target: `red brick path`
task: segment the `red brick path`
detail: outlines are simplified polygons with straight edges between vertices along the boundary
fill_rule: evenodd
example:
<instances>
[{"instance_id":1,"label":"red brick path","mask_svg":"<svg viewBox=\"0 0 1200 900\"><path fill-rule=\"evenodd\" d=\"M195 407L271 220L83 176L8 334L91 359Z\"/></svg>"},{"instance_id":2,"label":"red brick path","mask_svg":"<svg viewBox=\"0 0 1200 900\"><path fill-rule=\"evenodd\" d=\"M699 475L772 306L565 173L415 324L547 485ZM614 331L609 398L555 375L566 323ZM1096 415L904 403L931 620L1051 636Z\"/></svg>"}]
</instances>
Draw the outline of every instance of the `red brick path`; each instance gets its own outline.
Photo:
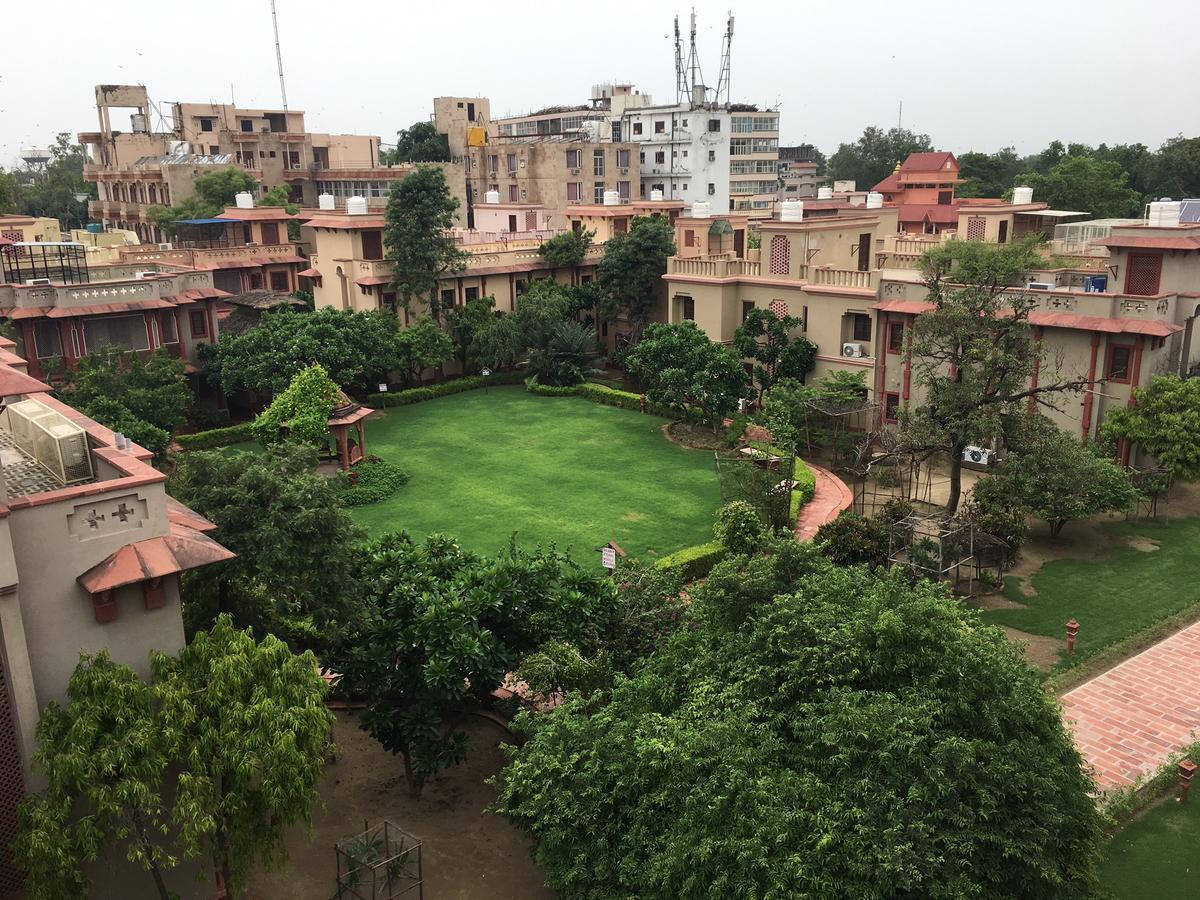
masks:
<instances>
[{"instance_id":1,"label":"red brick path","mask_svg":"<svg viewBox=\"0 0 1200 900\"><path fill-rule=\"evenodd\" d=\"M836 519L841 512L850 507L853 501L853 492L843 481L824 468L805 461L816 477L814 498L802 507L796 520L795 531L797 539L801 541L811 540L820 526Z\"/></svg>"},{"instance_id":2,"label":"red brick path","mask_svg":"<svg viewBox=\"0 0 1200 900\"><path fill-rule=\"evenodd\" d=\"M1065 719L1074 728L1076 743L1089 764L1101 792L1127 786L1161 766L1172 753L1195 740L1192 733L1200 730L1200 621L1184 629L1067 693L1062 699Z\"/></svg>"}]
</instances>

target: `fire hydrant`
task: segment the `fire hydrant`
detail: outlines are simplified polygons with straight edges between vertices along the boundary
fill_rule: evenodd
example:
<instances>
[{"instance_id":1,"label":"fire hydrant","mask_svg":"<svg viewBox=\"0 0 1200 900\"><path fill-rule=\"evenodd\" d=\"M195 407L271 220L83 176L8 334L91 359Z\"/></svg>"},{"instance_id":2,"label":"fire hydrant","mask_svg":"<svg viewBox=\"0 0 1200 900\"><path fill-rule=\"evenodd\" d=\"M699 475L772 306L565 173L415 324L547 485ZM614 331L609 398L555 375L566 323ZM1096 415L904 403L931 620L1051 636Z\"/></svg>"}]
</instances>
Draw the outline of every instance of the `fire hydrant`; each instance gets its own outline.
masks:
<instances>
[{"instance_id":1,"label":"fire hydrant","mask_svg":"<svg viewBox=\"0 0 1200 900\"><path fill-rule=\"evenodd\" d=\"M1180 778L1180 791L1179 802L1186 803L1189 796L1191 780L1197 768L1197 764L1188 759L1184 759L1179 762L1178 767Z\"/></svg>"},{"instance_id":2,"label":"fire hydrant","mask_svg":"<svg viewBox=\"0 0 1200 900\"><path fill-rule=\"evenodd\" d=\"M1073 618L1066 623L1067 635L1067 651L1069 655L1073 655L1077 636L1080 626L1077 620Z\"/></svg>"}]
</instances>

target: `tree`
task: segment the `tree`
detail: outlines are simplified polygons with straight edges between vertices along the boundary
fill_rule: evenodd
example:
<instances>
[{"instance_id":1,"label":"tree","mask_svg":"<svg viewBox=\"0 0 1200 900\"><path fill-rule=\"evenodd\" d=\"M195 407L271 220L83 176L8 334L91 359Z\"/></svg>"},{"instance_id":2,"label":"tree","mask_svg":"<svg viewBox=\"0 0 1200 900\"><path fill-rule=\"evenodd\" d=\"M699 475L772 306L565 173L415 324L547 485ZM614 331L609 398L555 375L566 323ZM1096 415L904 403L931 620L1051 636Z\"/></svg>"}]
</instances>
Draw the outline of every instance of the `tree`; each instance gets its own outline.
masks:
<instances>
[{"instance_id":1,"label":"tree","mask_svg":"<svg viewBox=\"0 0 1200 900\"><path fill-rule=\"evenodd\" d=\"M539 245L539 253L546 262L554 268L570 268L572 272L572 285L577 281L577 268L585 259L595 235L595 230L569 230L556 235Z\"/></svg>"},{"instance_id":2,"label":"tree","mask_svg":"<svg viewBox=\"0 0 1200 900\"><path fill-rule=\"evenodd\" d=\"M192 451L180 457L169 481L170 494L218 525L213 538L239 555L237 559L186 574L185 620L191 630L208 627L221 612L235 612L238 625L253 625L259 635L276 630L296 643L319 644L329 639L328 632L344 623L357 600L357 585L352 565L353 549L364 536L342 507L331 481L313 472L317 461L314 448L289 442L269 448L265 454Z\"/></svg>"},{"instance_id":3,"label":"tree","mask_svg":"<svg viewBox=\"0 0 1200 900\"><path fill-rule=\"evenodd\" d=\"M957 156L960 167L959 175L962 180L955 191L958 197L1001 197L1015 185L1015 179L1022 170L1022 161L1013 147L1009 146L994 153L968 152Z\"/></svg>"},{"instance_id":4,"label":"tree","mask_svg":"<svg viewBox=\"0 0 1200 900\"><path fill-rule=\"evenodd\" d=\"M1058 536L1067 522L1104 512L1128 510L1137 499L1138 493L1125 473L1110 460L1101 457L1071 436L1050 426L1032 446L1008 461L994 478L1000 479L1001 489L1018 504L1025 506L1037 517L1047 522L1051 536Z\"/></svg>"},{"instance_id":5,"label":"tree","mask_svg":"<svg viewBox=\"0 0 1200 900\"><path fill-rule=\"evenodd\" d=\"M1081 898L1094 896L1104 832L1079 755L1057 709L1013 644L934 584L911 586L900 574L878 578L862 568L839 568L798 546L788 560L739 558L721 566L711 597L707 581L683 627L611 691L575 696L550 713L518 717L531 739L509 752L495 809L534 838L534 855L550 886L563 896L600 897L965 897Z\"/></svg>"},{"instance_id":6,"label":"tree","mask_svg":"<svg viewBox=\"0 0 1200 900\"><path fill-rule=\"evenodd\" d=\"M264 444L279 443L286 438L310 445L327 445L329 432L328 421L337 403L339 388L329 377L323 366L315 364L296 374L287 388L276 396L270 405L255 420L252 427L256 438Z\"/></svg>"},{"instance_id":7,"label":"tree","mask_svg":"<svg viewBox=\"0 0 1200 900\"><path fill-rule=\"evenodd\" d=\"M950 485L945 514L953 516L961 495L962 456L966 447L1003 435L1012 422L1021 420L1022 405L1031 402L1052 408L1055 397L1069 391L1080 391L1089 384L1085 376L1063 378L1056 363L1042 361L1037 387L1028 386L1041 352L1027 319L1037 302L1024 294L1008 292L1005 288L1022 283L1034 262L1033 244L1026 240L1003 245L954 240L926 253L923 262L924 281L934 309L915 318L910 351L916 383L924 389L925 405L900 413L907 446L919 452L949 452Z\"/></svg>"},{"instance_id":8,"label":"tree","mask_svg":"<svg viewBox=\"0 0 1200 900\"><path fill-rule=\"evenodd\" d=\"M1187 138L1181 135L1167 140L1146 164L1146 192L1154 197L1190 198L1200 196L1200 137Z\"/></svg>"},{"instance_id":9,"label":"tree","mask_svg":"<svg viewBox=\"0 0 1200 900\"><path fill-rule=\"evenodd\" d=\"M633 323L635 340L654 316L662 290L662 275L666 272L667 258L676 253L672 224L666 217L633 217L628 233L614 235L604 245L604 253L598 268L599 285L605 296L602 313L611 321L623 311Z\"/></svg>"},{"instance_id":10,"label":"tree","mask_svg":"<svg viewBox=\"0 0 1200 900\"><path fill-rule=\"evenodd\" d=\"M123 348L114 345L105 347L79 359L75 371L66 371L58 392L64 401L112 430L122 433L160 458L164 458L173 432L185 422L192 395L186 380L184 363L159 349L144 362L135 352L127 358Z\"/></svg>"},{"instance_id":11,"label":"tree","mask_svg":"<svg viewBox=\"0 0 1200 900\"><path fill-rule=\"evenodd\" d=\"M1135 389L1133 407L1115 408L1108 413L1101 428L1101 437L1107 441L1125 439L1149 453L1176 478L1191 481L1200 480L1200 379L1183 379L1173 375L1153 377L1149 386Z\"/></svg>"},{"instance_id":12,"label":"tree","mask_svg":"<svg viewBox=\"0 0 1200 900\"><path fill-rule=\"evenodd\" d=\"M38 747L33 760L45 775L46 789L25 799L20 812L20 829L13 856L28 873L30 900L58 900L89 897L88 880L80 865L94 862L113 845L122 846L126 860L150 872L161 900L171 900L162 871L173 866L178 856L164 834L170 816L163 795L163 780L171 756L157 719L151 690L129 667L115 663L103 652L96 656L82 656L68 684L66 706L51 701L43 712L37 727Z\"/></svg>"},{"instance_id":13,"label":"tree","mask_svg":"<svg viewBox=\"0 0 1200 900\"><path fill-rule=\"evenodd\" d=\"M596 348L596 334L593 328L574 321L563 321L557 325L551 333L544 348L537 348L530 352L528 367L532 377L540 384L552 386L573 386L583 382L590 376L599 372L595 365L599 355Z\"/></svg>"},{"instance_id":14,"label":"tree","mask_svg":"<svg viewBox=\"0 0 1200 900\"><path fill-rule=\"evenodd\" d=\"M397 132L398 141L394 150L381 152L381 162L386 165L416 162L450 162L451 157L447 135L436 131L435 126L429 122L417 122L408 128Z\"/></svg>"},{"instance_id":15,"label":"tree","mask_svg":"<svg viewBox=\"0 0 1200 900\"><path fill-rule=\"evenodd\" d=\"M1018 176L1017 182L1033 188L1035 198L1055 208L1087 211L1097 218L1118 218L1137 214L1141 207L1141 196L1128 186L1128 175L1117 162L1081 156L1065 156L1044 175L1036 172L1027 172Z\"/></svg>"},{"instance_id":16,"label":"tree","mask_svg":"<svg viewBox=\"0 0 1200 900\"><path fill-rule=\"evenodd\" d=\"M789 316L780 317L768 310L756 308L748 313L734 335L733 346L742 357L754 360L753 376L758 385L759 402L778 379L792 379L802 382L815 365L817 346L803 336L791 338L791 332L802 325L802 319Z\"/></svg>"},{"instance_id":17,"label":"tree","mask_svg":"<svg viewBox=\"0 0 1200 900\"><path fill-rule=\"evenodd\" d=\"M653 403L675 407L686 413L694 411L717 432L725 416L736 410L738 401L747 395L751 386L738 354L721 344L712 342L692 321L679 324L654 324L647 328L644 337L631 351L626 361L627 369L645 386L647 398Z\"/></svg>"},{"instance_id":18,"label":"tree","mask_svg":"<svg viewBox=\"0 0 1200 900\"><path fill-rule=\"evenodd\" d=\"M438 367L454 356L455 343L451 336L431 319L422 317L401 330L397 338L397 352L398 366L403 372L406 385L414 386L420 383L422 374L426 369Z\"/></svg>"},{"instance_id":19,"label":"tree","mask_svg":"<svg viewBox=\"0 0 1200 900\"><path fill-rule=\"evenodd\" d=\"M198 633L177 657L153 653L154 691L172 759L180 766L172 815L186 853L207 856L222 874L229 898L240 897L245 877L256 861L280 865L287 859L283 839L291 824L310 824L335 718L323 703L327 689L312 652L294 655L284 643L271 635L257 642L249 630L236 631L229 616L220 616L211 631Z\"/></svg>"},{"instance_id":20,"label":"tree","mask_svg":"<svg viewBox=\"0 0 1200 900\"><path fill-rule=\"evenodd\" d=\"M463 373L467 373L470 350L476 337L496 323L495 299L492 295L470 299L461 305L446 311L445 320L446 326L455 344L455 355L459 362Z\"/></svg>"},{"instance_id":21,"label":"tree","mask_svg":"<svg viewBox=\"0 0 1200 900\"><path fill-rule=\"evenodd\" d=\"M21 213L32 216L42 216L57 219L63 228L82 227L87 219L87 200L76 200L76 194L83 194L94 200L97 195L96 186L84 180L83 169L86 158L85 148L67 131L56 134L55 142L50 148L50 160L44 171L20 170L11 173L17 188L17 204Z\"/></svg>"},{"instance_id":22,"label":"tree","mask_svg":"<svg viewBox=\"0 0 1200 900\"><path fill-rule=\"evenodd\" d=\"M7 215L16 213L18 209L18 186L13 174L0 169L0 215Z\"/></svg>"},{"instance_id":23,"label":"tree","mask_svg":"<svg viewBox=\"0 0 1200 900\"><path fill-rule=\"evenodd\" d=\"M834 434L828 426L829 416L862 408L868 394L865 373L836 370L824 374L815 385L807 385L784 377L775 381L754 421L770 429L775 445L799 452L802 446L820 445Z\"/></svg>"},{"instance_id":24,"label":"tree","mask_svg":"<svg viewBox=\"0 0 1200 900\"><path fill-rule=\"evenodd\" d=\"M221 213L227 207L235 205L237 193L246 192L256 193L258 186L258 181L246 171L236 166L230 166L205 173L194 181L192 194L183 198L173 207L153 206L148 209L148 216L169 235L175 235L177 221L181 220L213 217Z\"/></svg>"},{"instance_id":25,"label":"tree","mask_svg":"<svg viewBox=\"0 0 1200 900\"><path fill-rule=\"evenodd\" d=\"M296 215L300 210L300 205L291 201L289 189L284 185L277 185L264 193L258 204L261 207L273 207L282 208L290 215ZM288 240L293 241L300 241L300 221L290 220L287 222Z\"/></svg>"},{"instance_id":26,"label":"tree","mask_svg":"<svg viewBox=\"0 0 1200 900\"><path fill-rule=\"evenodd\" d=\"M366 601L332 655L332 665L342 674L345 687L368 698L360 725L389 751L402 757L411 794L419 797L426 778L463 760L467 738L457 725L467 705L484 699L525 656L550 640L562 641L595 652L597 625L613 602L612 581L585 573L555 550L526 553L513 546L491 561L463 550L447 535L432 535L419 545L402 533L379 538L361 550L357 560Z\"/></svg>"},{"instance_id":27,"label":"tree","mask_svg":"<svg viewBox=\"0 0 1200 900\"><path fill-rule=\"evenodd\" d=\"M912 152L931 152L934 148L928 135L915 133L904 128L892 128L886 131L876 126L869 126L854 143L843 143L829 159L828 168L832 180L853 180L859 190L868 190L893 172L896 165L902 163Z\"/></svg>"},{"instance_id":28,"label":"tree","mask_svg":"<svg viewBox=\"0 0 1200 900\"><path fill-rule=\"evenodd\" d=\"M512 365L525 360L535 351L547 351L552 336L572 313L572 297L570 289L550 279L534 279L529 285L525 293L518 298L515 311L502 316L486 328L474 334L469 354L477 365L495 368Z\"/></svg>"},{"instance_id":29,"label":"tree","mask_svg":"<svg viewBox=\"0 0 1200 900\"><path fill-rule=\"evenodd\" d=\"M332 380L344 388L360 391L372 390L399 362L397 340L399 326L396 317L385 310L357 312L326 308L315 312L282 309L263 314L258 325L240 334L225 332L216 345L204 345L203 357L208 369L209 379L228 393L245 390L269 397L284 390L298 373L315 363L322 365Z\"/></svg>"},{"instance_id":30,"label":"tree","mask_svg":"<svg viewBox=\"0 0 1200 900\"><path fill-rule=\"evenodd\" d=\"M436 291L439 279L443 274L461 271L470 257L448 231L455 225L454 215L460 202L450 195L444 172L436 166L422 165L412 174L395 184L391 189L385 215L386 225L384 235L387 257L392 265L393 274L391 288L397 292L405 309L409 308L414 299L427 298L433 318L438 319Z\"/></svg>"}]
</instances>

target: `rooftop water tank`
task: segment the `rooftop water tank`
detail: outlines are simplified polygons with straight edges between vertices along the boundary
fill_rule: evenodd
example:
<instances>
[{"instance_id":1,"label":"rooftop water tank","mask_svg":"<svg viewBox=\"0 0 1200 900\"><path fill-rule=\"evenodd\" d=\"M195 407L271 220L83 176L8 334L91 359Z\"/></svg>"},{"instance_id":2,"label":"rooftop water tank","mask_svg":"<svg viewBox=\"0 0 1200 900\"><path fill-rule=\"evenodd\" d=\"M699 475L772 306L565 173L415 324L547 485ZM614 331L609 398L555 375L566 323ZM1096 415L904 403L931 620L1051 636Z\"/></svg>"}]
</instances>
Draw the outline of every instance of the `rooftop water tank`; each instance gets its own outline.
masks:
<instances>
[{"instance_id":1,"label":"rooftop water tank","mask_svg":"<svg viewBox=\"0 0 1200 900\"><path fill-rule=\"evenodd\" d=\"M620 205L621 201L619 192L615 191L605 191L603 194L603 206L611 206Z\"/></svg>"},{"instance_id":2,"label":"rooftop water tank","mask_svg":"<svg viewBox=\"0 0 1200 900\"><path fill-rule=\"evenodd\" d=\"M830 187L819 187L817 193L817 199L822 200L829 200L833 198L833 189Z\"/></svg>"},{"instance_id":3,"label":"rooftop water tank","mask_svg":"<svg viewBox=\"0 0 1200 900\"><path fill-rule=\"evenodd\" d=\"M249 209L254 208L255 204L253 195L249 192L244 191L236 194L235 199L236 208L241 209Z\"/></svg>"},{"instance_id":4,"label":"rooftop water tank","mask_svg":"<svg viewBox=\"0 0 1200 900\"><path fill-rule=\"evenodd\" d=\"M318 196L318 208L321 210L335 210L335 199L333 195L328 193L323 193Z\"/></svg>"},{"instance_id":5,"label":"rooftop water tank","mask_svg":"<svg viewBox=\"0 0 1200 900\"><path fill-rule=\"evenodd\" d=\"M366 215L368 210L367 200L363 197L359 196L355 196L347 199L346 204L346 212L350 215Z\"/></svg>"},{"instance_id":6,"label":"rooftop water tank","mask_svg":"<svg viewBox=\"0 0 1200 900\"><path fill-rule=\"evenodd\" d=\"M1033 202L1033 190L1031 187L1022 185L1014 188L1012 202L1019 205L1029 204Z\"/></svg>"},{"instance_id":7,"label":"rooftop water tank","mask_svg":"<svg viewBox=\"0 0 1200 900\"><path fill-rule=\"evenodd\" d=\"M104 231L103 223L97 222L89 222L86 227L86 230L91 234L102 234Z\"/></svg>"},{"instance_id":8,"label":"rooftop water tank","mask_svg":"<svg viewBox=\"0 0 1200 900\"><path fill-rule=\"evenodd\" d=\"M145 113L133 113L131 116L131 131L134 133L147 133L147 119Z\"/></svg>"},{"instance_id":9,"label":"rooftop water tank","mask_svg":"<svg viewBox=\"0 0 1200 900\"><path fill-rule=\"evenodd\" d=\"M490 190L486 192L485 199L487 204L498 204L500 201L500 194L498 190Z\"/></svg>"},{"instance_id":10,"label":"rooftop water tank","mask_svg":"<svg viewBox=\"0 0 1200 900\"><path fill-rule=\"evenodd\" d=\"M662 201L664 198L664 192L660 189L652 189L650 193L650 201Z\"/></svg>"},{"instance_id":11,"label":"rooftop water tank","mask_svg":"<svg viewBox=\"0 0 1200 900\"><path fill-rule=\"evenodd\" d=\"M803 220L803 202L798 200L786 200L781 205L780 220L786 222L798 222Z\"/></svg>"},{"instance_id":12,"label":"rooftop water tank","mask_svg":"<svg viewBox=\"0 0 1200 900\"><path fill-rule=\"evenodd\" d=\"M884 199L883 194L878 192L869 192L866 201L866 207L869 209L877 209L882 208Z\"/></svg>"},{"instance_id":13,"label":"rooftop water tank","mask_svg":"<svg viewBox=\"0 0 1200 900\"><path fill-rule=\"evenodd\" d=\"M1182 208L1182 201L1174 201L1169 198L1163 198L1149 203L1147 225L1154 227L1172 227L1179 225Z\"/></svg>"},{"instance_id":14,"label":"rooftop water tank","mask_svg":"<svg viewBox=\"0 0 1200 900\"><path fill-rule=\"evenodd\" d=\"M693 201L691 208L691 216L694 218L708 218L711 214L711 205L709 201Z\"/></svg>"}]
</instances>

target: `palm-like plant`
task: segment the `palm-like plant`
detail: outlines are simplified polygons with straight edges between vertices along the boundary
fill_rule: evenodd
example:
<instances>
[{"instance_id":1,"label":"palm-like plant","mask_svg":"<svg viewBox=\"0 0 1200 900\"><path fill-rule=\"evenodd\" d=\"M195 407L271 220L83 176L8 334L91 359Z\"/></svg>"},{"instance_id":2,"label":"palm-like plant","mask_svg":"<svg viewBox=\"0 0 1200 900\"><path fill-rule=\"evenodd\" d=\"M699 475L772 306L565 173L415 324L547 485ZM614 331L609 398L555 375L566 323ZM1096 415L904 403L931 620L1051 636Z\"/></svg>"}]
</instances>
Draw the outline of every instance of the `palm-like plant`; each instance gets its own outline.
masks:
<instances>
[{"instance_id":1,"label":"palm-like plant","mask_svg":"<svg viewBox=\"0 0 1200 900\"><path fill-rule=\"evenodd\" d=\"M590 375L600 373L595 364L599 356L596 345L596 334L593 328L574 321L567 321L559 324L553 328L544 348L531 349L528 364L529 371L537 383L550 386L571 386L582 383Z\"/></svg>"}]
</instances>

